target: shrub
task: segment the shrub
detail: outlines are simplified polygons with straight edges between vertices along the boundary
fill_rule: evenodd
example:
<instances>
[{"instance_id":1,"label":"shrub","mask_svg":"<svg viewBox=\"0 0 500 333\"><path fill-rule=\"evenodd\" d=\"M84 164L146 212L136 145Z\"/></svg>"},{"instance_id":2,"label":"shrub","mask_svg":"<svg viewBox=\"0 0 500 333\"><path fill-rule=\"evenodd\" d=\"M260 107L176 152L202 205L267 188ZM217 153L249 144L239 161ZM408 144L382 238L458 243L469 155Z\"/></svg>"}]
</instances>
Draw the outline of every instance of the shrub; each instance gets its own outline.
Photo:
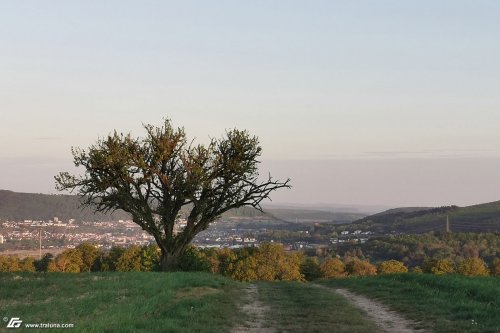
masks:
<instances>
[{"instance_id":1,"label":"shrub","mask_svg":"<svg viewBox=\"0 0 500 333\"><path fill-rule=\"evenodd\" d=\"M116 270L121 272L132 271L142 271L141 254L141 249L138 245L133 245L123 251L123 252L116 262Z\"/></svg>"},{"instance_id":2,"label":"shrub","mask_svg":"<svg viewBox=\"0 0 500 333\"><path fill-rule=\"evenodd\" d=\"M219 266L218 267L217 272L224 275L230 276L232 272L233 272L235 268L235 264L237 260L237 256L235 252L232 250L228 248L223 248L218 251L218 262Z\"/></svg>"},{"instance_id":3,"label":"shrub","mask_svg":"<svg viewBox=\"0 0 500 333\"><path fill-rule=\"evenodd\" d=\"M408 268L403 264L405 263L395 260L389 260L387 261L382 262L377 266L377 270L379 274L383 274L402 273L406 273L408 272Z\"/></svg>"},{"instance_id":4,"label":"shrub","mask_svg":"<svg viewBox=\"0 0 500 333\"><path fill-rule=\"evenodd\" d=\"M300 254L296 253L289 254L285 253L284 249L282 244L264 243L260 245L257 253L254 255L257 263L256 271L257 275L257 279L269 281L280 280L303 280L303 276L300 272L300 263L302 262Z\"/></svg>"},{"instance_id":5,"label":"shrub","mask_svg":"<svg viewBox=\"0 0 500 333\"><path fill-rule=\"evenodd\" d=\"M449 259L432 259L424 261L423 270L426 273L430 273L438 275L446 274L450 274L455 272L454 266L453 262Z\"/></svg>"},{"instance_id":6,"label":"shrub","mask_svg":"<svg viewBox=\"0 0 500 333\"><path fill-rule=\"evenodd\" d=\"M211 265L205 254L194 246L190 246L179 259L179 263L178 266L181 270L186 271L200 271L211 272Z\"/></svg>"},{"instance_id":7,"label":"shrub","mask_svg":"<svg viewBox=\"0 0 500 333\"><path fill-rule=\"evenodd\" d=\"M159 261L160 263L160 250L158 246L154 244L149 245L141 247L141 271L155 271L159 270L160 266Z\"/></svg>"},{"instance_id":8,"label":"shrub","mask_svg":"<svg viewBox=\"0 0 500 333\"><path fill-rule=\"evenodd\" d=\"M214 248L209 248L207 249L202 249L201 252L204 257L204 259L209 265L209 271L212 273L220 273L220 258L221 256L219 252L221 251L221 250ZM232 250L228 249L226 249L230 251Z\"/></svg>"},{"instance_id":9,"label":"shrub","mask_svg":"<svg viewBox=\"0 0 500 333\"><path fill-rule=\"evenodd\" d=\"M0 272L16 272L21 270L20 262L18 257L16 256L4 256L0 255Z\"/></svg>"},{"instance_id":10,"label":"shrub","mask_svg":"<svg viewBox=\"0 0 500 333\"><path fill-rule=\"evenodd\" d=\"M419 266L414 267L411 271L413 273L418 274L422 274L423 272L422 268Z\"/></svg>"},{"instance_id":11,"label":"shrub","mask_svg":"<svg viewBox=\"0 0 500 333\"><path fill-rule=\"evenodd\" d=\"M489 274L488 269L485 263L482 259L478 258L468 258L461 262L458 268L458 273L469 276L488 276Z\"/></svg>"},{"instance_id":12,"label":"shrub","mask_svg":"<svg viewBox=\"0 0 500 333\"><path fill-rule=\"evenodd\" d=\"M323 274L320 268L320 265L317 257L306 257L306 258L303 262L300 267L300 271L303 275L305 279L305 280L310 281L323 277Z\"/></svg>"},{"instance_id":13,"label":"shrub","mask_svg":"<svg viewBox=\"0 0 500 333\"><path fill-rule=\"evenodd\" d=\"M250 256L242 259L236 262L234 266L234 270L230 274L230 278L240 281L252 281L258 279L257 270L257 261L254 256Z\"/></svg>"},{"instance_id":14,"label":"shrub","mask_svg":"<svg viewBox=\"0 0 500 333\"><path fill-rule=\"evenodd\" d=\"M340 259L336 258L328 258L322 263L320 268L322 273L325 278L341 278L346 276L347 275L346 270L346 266Z\"/></svg>"},{"instance_id":15,"label":"shrub","mask_svg":"<svg viewBox=\"0 0 500 333\"><path fill-rule=\"evenodd\" d=\"M303 260L303 256L301 253L296 252L290 253L285 255L285 260L280 267L279 273L277 277L278 280L291 281L304 281L304 277L300 270L300 265Z\"/></svg>"},{"instance_id":16,"label":"shrub","mask_svg":"<svg viewBox=\"0 0 500 333\"><path fill-rule=\"evenodd\" d=\"M39 272L47 272L49 264L54 260L54 256L50 253L46 253L41 259L37 260L35 260L33 264L34 264L35 270Z\"/></svg>"},{"instance_id":17,"label":"shrub","mask_svg":"<svg viewBox=\"0 0 500 333\"><path fill-rule=\"evenodd\" d=\"M236 280L245 281L259 280L272 281L277 280L302 281L304 278L300 270L301 264L303 261L303 256L299 253L285 253L283 245L272 243L264 243L258 248L245 248L234 252L235 258L227 252L223 252L223 256L218 260L222 261L225 268L225 274Z\"/></svg>"},{"instance_id":18,"label":"shrub","mask_svg":"<svg viewBox=\"0 0 500 333\"><path fill-rule=\"evenodd\" d=\"M26 257L26 258L20 261L20 270L26 272L34 272L36 271L34 263L35 261L36 260L32 257Z\"/></svg>"},{"instance_id":19,"label":"shrub","mask_svg":"<svg viewBox=\"0 0 500 333\"><path fill-rule=\"evenodd\" d=\"M500 258L495 258L492 263L491 268L491 274L494 276L500 276Z\"/></svg>"},{"instance_id":20,"label":"shrub","mask_svg":"<svg viewBox=\"0 0 500 333\"><path fill-rule=\"evenodd\" d=\"M64 251L48 264L47 271L52 272L64 272L77 273L81 271L80 268L82 267L83 263L81 252L76 249L72 249Z\"/></svg>"},{"instance_id":21,"label":"shrub","mask_svg":"<svg viewBox=\"0 0 500 333\"><path fill-rule=\"evenodd\" d=\"M81 253L82 263L80 267L80 271L85 272L95 271L95 263L99 256L100 251L95 245L88 242L84 242L80 244L74 248Z\"/></svg>"},{"instance_id":22,"label":"shrub","mask_svg":"<svg viewBox=\"0 0 500 333\"><path fill-rule=\"evenodd\" d=\"M362 260L355 258L354 258L346 264L346 271L347 271L349 275L360 276L365 276L376 275L377 273L377 268L373 265L367 260Z\"/></svg>"},{"instance_id":23,"label":"shrub","mask_svg":"<svg viewBox=\"0 0 500 333\"><path fill-rule=\"evenodd\" d=\"M125 251L125 249L121 247L119 247L113 246L107 253L103 254L101 252L101 256L97 259L98 263L95 265L99 267L101 271L117 271L117 267L116 266L119 259Z\"/></svg>"}]
</instances>

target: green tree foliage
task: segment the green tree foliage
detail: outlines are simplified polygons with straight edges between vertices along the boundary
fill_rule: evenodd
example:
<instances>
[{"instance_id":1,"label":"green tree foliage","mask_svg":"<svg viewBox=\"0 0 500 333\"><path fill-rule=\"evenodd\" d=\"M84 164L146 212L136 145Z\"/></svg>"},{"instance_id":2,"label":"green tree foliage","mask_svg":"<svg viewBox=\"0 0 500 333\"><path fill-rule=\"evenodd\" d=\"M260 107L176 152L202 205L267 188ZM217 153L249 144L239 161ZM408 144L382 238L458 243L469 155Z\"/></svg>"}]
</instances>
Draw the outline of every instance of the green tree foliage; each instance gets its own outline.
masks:
<instances>
[{"instance_id":1,"label":"green tree foliage","mask_svg":"<svg viewBox=\"0 0 500 333\"><path fill-rule=\"evenodd\" d=\"M262 280L270 281L279 280L287 280L291 281L296 280L302 280L303 276L300 272L300 266L302 259L300 253L294 253L286 254L281 244L267 243L259 245L259 250L255 256L257 268L256 266L257 279Z\"/></svg>"},{"instance_id":2,"label":"green tree foliage","mask_svg":"<svg viewBox=\"0 0 500 333\"><path fill-rule=\"evenodd\" d=\"M121 247L118 247L114 246L105 254L101 253L101 255L98 259L97 258L98 262L97 266L100 267L101 272L102 271L117 271L117 269L116 265L119 259L125 251L125 249Z\"/></svg>"},{"instance_id":3,"label":"green tree foliage","mask_svg":"<svg viewBox=\"0 0 500 333\"><path fill-rule=\"evenodd\" d=\"M306 281L312 281L316 279L321 278L323 277L323 273L321 269L320 268L320 264L318 258L319 257L306 257L300 267L300 271L304 277Z\"/></svg>"},{"instance_id":4,"label":"green tree foliage","mask_svg":"<svg viewBox=\"0 0 500 333\"><path fill-rule=\"evenodd\" d=\"M54 258L54 256L50 253L46 253L41 259L37 260L34 261L35 270L39 272L47 272L49 264L51 263Z\"/></svg>"},{"instance_id":5,"label":"green tree foliage","mask_svg":"<svg viewBox=\"0 0 500 333\"><path fill-rule=\"evenodd\" d=\"M134 245L125 249L124 251L114 250L112 255L117 258L114 264L109 265L114 266L115 270L124 272L129 271L153 271L158 269L159 265L159 251L158 247L153 245L145 246L141 247L136 245Z\"/></svg>"},{"instance_id":6,"label":"green tree foliage","mask_svg":"<svg viewBox=\"0 0 500 333\"><path fill-rule=\"evenodd\" d=\"M75 190L83 199L85 205L94 207L97 212L107 212L120 209L131 214L134 222L154 237L161 251L161 266L163 270L178 268L179 259L186 250L194 237L222 214L232 209L244 206L250 206L261 210L260 203L277 189L290 187L287 180L283 182L273 180L270 175L265 182L259 182L258 166L261 149L258 139L246 131L232 130L219 140L214 139L207 145L195 145L188 141L183 128L174 128L168 119L160 128L145 124L146 135L142 138L133 138L130 134L126 135L115 133L86 149L73 149L74 165L85 168L85 174L81 176L73 176L66 172L60 173L56 178L58 190ZM179 233L174 233L174 224L182 208L190 210L187 216L187 226Z\"/></svg>"},{"instance_id":7,"label":"green tree foliage","mask_svg":"<svg viewBox=\"0 0 500 333\"><path fill-rule=\"evenodd\" d=\"M192 246L187 249L182 258L180 269L188 271L205 271L224 275L240 281L269 280L293 280L297 281L310 280L323 277L328 278L341 278L351 275L355 276L372 275L378 274L397 273L403 273L409 271L402 262L391 260L383 262L376 267L366 260L350 257L346 258L346 263L337 258L327 258L320 263L318 257L305 257L301 254L296 252L286 252L281 244L271 243L265 243L259 247L251 247L234 250L228 248L216 249L200 249ZM93 246L86 243L81 246L63 252L54 258L51 254L46 254L40 261L30 257L21 260L15 256L0 256L0 272L34 271L67 272L88 272L89 265L95 268L90 271L152 271L159 270L160 250L156 245L142 246L132 246L128 248L114 247L107 251L98 251L98 255L89 257L96 259L84 262L84 249L89 249ZM416 267L410 270L414 273L449 274L455 272L455 263L448 259L427 259L422 268ZM484 276L489 274L488 269L484 261L478 258L468 258L459 263L456 272L463 275L476 276ZM491 275L498 276L500 272L500 259L496 258L490 267Z\"/></svg>"},{"instance_id":8,"label":"green tree foliage","mask_svg":"<svg viewBox=\"0 0 500 333\"><path fill-rule=\"evenodd\" d=\"M235 267L235 264L238 258L234 251L228 248L223 248L215 252L217 252L218 264L218 266L216 271L213 270L214 273L219 273L227 275L231 275L229 274L234 271Z\"/></svg>"},{"instance_id":9,"label":"green tree foliage","mask_svg":"<svg viewBox=\"0 0 500 333\"><path fill-rule=\"evenodd\" d=\"M492 263L491 268L491 275L496 276L500 276L500 258L495 258Z\"/></svg>"},{"instance_id":10,"label":"green tree foliage","mask_svg":"<svg viewBox=\"0 0 500 333\"><path fill-rule=\"evenodd\" d=\"M140 246L134 245L126 249L117 260L116 265L116 270L121 272L132 271L141 271L142 269L141 256L142 252Z\"/></svg>"},{"instance_id":11,"label":"green tree foliage","mask_svg":"<svg viewBox=\"0 0 500 333\"><path fill-rule=\"evenodd\" d=\"M376 266L372 265L368 260L361 260L356 258L349 261L346 265L346 271L347 271L349 275L358 276L366 276L375 275L377 274L377 270Z\"/></svg>"},{"instance_id":12,"label":"green tree foliage","mask_svg":"<svg viewBox=\"0 0 500 333\"><path fill-rule=\"evenodd\" d=\"M250 281L257 280L257 276L256 272L257 262L255 257L259 249L253 247L251 248L245 248L234 250L227 249L222 252L222 256L220 258L221 265L219 267L219 272L224 275L231 277L233 279L241 281Z\"/></svg>"},{"instance_id":13,"label":"green tree foliage","mask_svg":"<svg viewBox=\"0 0 500 333\"><path fill-rule=\"evenodd\" d=\"M321 271L324 277L327 278L342 278L346 276L347 275L346 270L346 266L340 259L336 258L327 258L321 265Z\"/></svg>"},{"instance_id":14,"label":"green tree foliage","mask_svg":"<svg viewBox=\"0 0 500 333\"><path fill-rule=\"evenodd\" d=\"M148 246L143 246L141 249L141 261L142 271L158 271L160 267L159 265L160 261L160 250L157 245L146 245Z\"/></svg>"},{"instance_id":15,"label":"green tree foliage","mask_svg":"<svg viewBox=\"0 0 500 333\"><path fill-rule=\"evenodd\" d=\"M82 255L80 251L76 249L70 249L62 252L61 254L57 255L55 259L49 263L47 271L52 272L63 272L76 273L81 272L81 267L83 266L83 262Z\"/></svg>"},{"instance_id":16,"label":"green tree foliage","mask_svg":"<svg viewBox=\"0 0 500 333\"><path fill-rule=\"evenodd\" d=\"M100 251L95 245L88 242L83 242L76 247L76 250L80 252L82 260L82 264L80 267L80 272L88 272L97 270L96 260L100 257Z\"/></svg>"},{"instance_id":17,"label":"green tree foliage","mask_svg":"<svg viewBox=\"0 0 500 333\"><path fill-rule=\"evenodd\" d=\"M32 257L27 257L20 261L20 270L26 272L35 272L36 270L34 263L35 263L35 259Z\"/></svg>"},{"instance_id":18,"label":"green tree foliage","mask_svg":"<svg viewBox=\"0 0 500 333\"><path fill-rule=\"evenodd\" d=\"M423 271L426 273L430 273L438 275L447 274L451 274L455 272L454 263L449 259L430 259L425 261L423 267Z\"/></svg>"},{"instance_id":19,"label":"green tree foliage","mask_svg":"<svg viewBox=\"0 0 500 333\"><path fill-rule=\"evenodd\" d=\"M229 276L234 279L240 281L252 281L260 279L260 277L257 273L257 264L258 266L257 259L253 256L250 256L242 258L235 263L234 268L230 273Z\"/></svg>"},{"instance_id":20,"label":"green tree foliage","mask_svg":"<svg viewBox=\"0 0 500 333\"><path fill-rule=\"evenodd\" d=\"M14 256L0 256L0 272L16 272L21 270L21 267L20 262L18 257Z\"/></svg>"},{"instance_id":21,"label":"green tree foliage","mask_svg":"<svg viewBox=\"0 0 500 333\"><path fill-rule=\"evenodd\" d=\"M371 239L366 243L358 245L354 248L346 245L340 246L336 251L341 255L345 257L349 255L353 256L362 257L360 254L351 254L357 250L361 250L364 255L378 261L383 261L392 259L404 262L407 267L423 266L424 261L428 258L441 259L449 259L455 262L459 262L470 257L479 257L490 265L495 258L500 256L500 233L428 233L426 234L389 236Z\"/></svg>"},{"instance_id":22,"label":"green tree foliage","mask_svg":"<svg viewBox=\"0 0 500 333\"><path fill-rule=\"evenodd\" d=\"M470 276L488 276L489 272L486 264L482 259L478 258L467 258L458 265L458 267L457 272L460 274Z\"/></svg>"},{"instance_id":23,"label":"green tree foliage","mask_svg":"<svg viewBox=\"0 0 500 333\"><path fill-rule=\"evenodd\" d=\"M244 248L233 251L229 249L212 249L198 250L194 248L190 248L186 253L186 257L182 260L183 269L188 270L199 270L208 271L225 275L237 280L242 281L264 280L268 281L281 280L292 280L301 281L305 278L300 271L301 265L304 260L303 256L299 253L287 253L281 244L269 243L264 243L258 248Z\"/></svg>"},{"instance_id":24,"label":"green tree foliage","mask_svg":"<svg viewBox=\"0 0 500 333\"><path fill-rule=\"evenodd\" d=\"M179 269L186 271L203 271L210 272L212 267L208 258L203 251L199 250L195 246L190 246L183 254L179 263Z\"/></svg>"},{"instance_id":25,"label":"green tree foliage","mask_svg":"<svg viewBox=\"0 0 500 333\"><path fill-rule=\"evenodd\" d=\"M404 273L408 273L408 268L403 264L405 263L395 260L389 260L387 261L382 262L377 266L377 270L379 274Z\"/></svg>"}]
</instances>

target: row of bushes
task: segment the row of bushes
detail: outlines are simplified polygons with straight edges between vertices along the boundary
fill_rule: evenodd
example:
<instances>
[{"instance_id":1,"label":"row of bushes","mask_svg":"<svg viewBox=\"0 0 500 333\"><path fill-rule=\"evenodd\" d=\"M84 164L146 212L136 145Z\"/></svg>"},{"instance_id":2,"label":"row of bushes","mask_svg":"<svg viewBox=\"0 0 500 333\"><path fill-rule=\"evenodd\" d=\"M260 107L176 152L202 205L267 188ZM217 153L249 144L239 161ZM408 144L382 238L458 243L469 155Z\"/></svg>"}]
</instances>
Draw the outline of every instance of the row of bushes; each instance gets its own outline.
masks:
<instances>
[{"instance_id":1,"label":"row of bushes","mask_svg":"<svg viewBox=\"0 0 500 333\"><path fill-rule=\"evenodd\" d=\"M143 247L133 246L127 248L117 247L113 247L108 251L104 251L89 243L85 242L72 249L66 250L54 257L53 255L49 253L44 255L41 259L36 260L30 256L21 260L15 256L0 256L0 272L14 272L18 271L45 272L69 272L73 273L86 272L109 271L154 271L158 269L159 255L158 248L152 245Z\"/></svg>"},{"instance_id":2,"label":"row of bushes","mask_svg":"<svg viewBox=\"0 0 500 333\"><path fill-rule=\"evenodd\" d=\"M219 249L200 249L193 247L189 248L181 259L179 269L186 271L206 271L224 275L240 281L265 280L312 280L320 278L341 278L349 276L360 276L409 272L408 268L401 261L389 260L374 265L367 260L349 257L344 260L333 258L320 259L316 257L307 257L298 252L286 252L281 244L267 243L257 247L232 250L227 248ZM155 271L159 269L160 252L157 246L133 246L126 248L114 247L108 251L104 251L89 243L82 243L74 249L67 249L55 257L48 253L39 260L29 257L22 260L13 256L0 256L0 272L27 271L58 272L132 271ZM421 267L412 268L411 272L438 274L450 274L455 273L473 276L500 275L500 259L496 258L489 268L481 258L469 258L457 263L447 259L427 259Z\"/></svg>"},{"instance_id":3,"label":"row of bushes","mask_svg":"<svg viewBox=\"0 0 500 333\"><path fill-rule=\"evenodd\" d=\"M406 273L410 271L402 262L395 260L389 260L381 262L377 265L372 264L367 260L363 260L355 258L348 258L345 262L337 258L328 258L321 262L315 257L308 257L304 262L301 268L306 280L312 280L320 278L340 278L348 276L365 276L381 274ZM486 276L491 275L496 276L500 276L500 258L495 259L490 269L482 259L476 257L463 260L459 263L455 263L448 259L429 259L425 261L423 267L415 267L410 270L415 273L426 273L439 275L444 274L458 274L470 276Z\"/></svg>"}]
</instances>

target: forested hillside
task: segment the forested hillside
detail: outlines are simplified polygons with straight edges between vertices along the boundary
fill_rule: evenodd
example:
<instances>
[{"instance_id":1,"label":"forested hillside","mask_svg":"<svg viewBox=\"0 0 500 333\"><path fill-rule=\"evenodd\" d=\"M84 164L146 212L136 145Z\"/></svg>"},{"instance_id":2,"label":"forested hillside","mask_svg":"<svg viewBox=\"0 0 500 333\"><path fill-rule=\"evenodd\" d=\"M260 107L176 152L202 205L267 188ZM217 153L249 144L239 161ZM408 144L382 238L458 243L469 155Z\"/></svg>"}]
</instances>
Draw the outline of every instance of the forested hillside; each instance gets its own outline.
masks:
<instances>
[{"instance_id":1,"label":"forested hillside","mask_svg":"<svg viewBox=\"0 0 500 333\"><path fill-rule=\"evenodd\" d=\"M72 218L78 221L101 221L126 219L130 218L128 214L123 211L119 210L109 214L95 213L89 208L81 208L79 198L73 195L53 195L11 192L13 191L0 190L0 220L23 220L27 219L46 220L57 217L61 220L66 220ZM266 208L264 213L261 212L251 207L243 207L226 212L223 216L225 218L243 218L262 219L291 222L297 221L302 222L315 221L341 223L349 223L357 219L364 217L366 215L360 213L336 212L320 210L304 209L280 209Z\"/></svg>"},{"instance_id":2,"label":"forested hillside","mask_svg":"<svg viewBox=\"0 0 500 333\"><path fill-rule=\"evenodd\" d=\"M75 219L78 221L103 221L110 220L129 219L129 215L122 211L117 211L110 214L95 213L89 208L81 208L78 197L71 195L53 195L11 192L13 191L0 190L0 219L5 220L22 220L26 219L47 220L57 217L61 220Z\"/></svg>"},{"instance_id":3,"label":"forested hillside","mask_svg":"<svg viewBox=\"0 0 500 333\"><path fill-rule=\"evenodd\" d=\"M336 248L336 254L343 256L354 256L369 259L376 262L392 259L398 260L403 262L410 267L421 266L427 258L443 259L447 258L459 262L466 258L475 257L480 257L488 263L490 263L496 258L500 257L500 233L440 233L430 232L430 233L414 235L403 235L379 237L373 238L363 244L353 246L348 244L342 245Z\"/></svg>"},{"instance_id":4,"label":"forested hillside","mask_svg":"<svg viewBox=\"0 0 500 333\"><path fill-rule=\"evenodd\" d=\"M370 230L379 233L387 234L392 233L423 233L433 231L472 232L496 232L500 231L500 201L465 207L449 206L434 208L402 208L390 210L363 218L355 222L348 227L351 229Z\"/></svg>"}]
</instances>

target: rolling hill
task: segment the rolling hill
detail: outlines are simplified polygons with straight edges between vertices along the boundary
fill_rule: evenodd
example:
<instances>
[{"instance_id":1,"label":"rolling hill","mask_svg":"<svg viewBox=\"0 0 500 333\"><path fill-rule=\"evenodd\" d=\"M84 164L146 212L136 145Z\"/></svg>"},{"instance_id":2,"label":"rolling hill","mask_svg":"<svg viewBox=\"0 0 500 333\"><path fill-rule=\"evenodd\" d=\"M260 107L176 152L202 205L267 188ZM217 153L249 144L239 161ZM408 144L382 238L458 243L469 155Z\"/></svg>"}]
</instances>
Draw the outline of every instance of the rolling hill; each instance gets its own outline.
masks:
<instances>
[{"instance_id":1,"label":"rolling hill","mask_svg":"<svg viewBox=\"0 0 500 333\"><path fill-rule=\"evenodd\" d=\"M109 214L95 213L89 208L81 208L79 198L74 195L54 195L25 193L21 193L4 190L0 190L0 220L15 220L15 221L28 219L37 220L48 220L56 217L64 221L72 218L78 221L104 221L126 219L130 219L129 213L119 210ZM340 212L314 209L298 208L275 208L265 207L265 214L251 207L243 207L228 212L223 215L224 218L259 218L284 222L308 222L349 223L367 215L357 212Z\"/></svg>"},{"instance_id":2,"label":"rolling hill","mask_svg":"<svg viewBox=\"0 0 500 333\"><path fill-rule=\"evenodd\" d=\"M349 228L358 228L364 230L369 229L376 232L383 233L421 233L433 231L446 231L448 226L448 230L452 232L500 232L500 201L464 207L452 206L448 206L435 208L421 207L410 207L393 209L380 213L365 217L352 223Z\"/></svg>"},{"instance_id":3,"label":"rolling hill","mask_svg":"<svg viewBox=\"0 0 500 333\"><path fill-rule=\"evenodd\" d=\"M106 221L113 220L128 219L129 215L122 211L117 211L111 214L94 213L91 208L81 208L79 198L73 195L52 195L28 193L21 193L4 190L0 190L0 220L15 220L15 221L28 219L35 220L48 220L57 217L61 220L75 219L79 221Z\"/></svg>"}]
</instances>

